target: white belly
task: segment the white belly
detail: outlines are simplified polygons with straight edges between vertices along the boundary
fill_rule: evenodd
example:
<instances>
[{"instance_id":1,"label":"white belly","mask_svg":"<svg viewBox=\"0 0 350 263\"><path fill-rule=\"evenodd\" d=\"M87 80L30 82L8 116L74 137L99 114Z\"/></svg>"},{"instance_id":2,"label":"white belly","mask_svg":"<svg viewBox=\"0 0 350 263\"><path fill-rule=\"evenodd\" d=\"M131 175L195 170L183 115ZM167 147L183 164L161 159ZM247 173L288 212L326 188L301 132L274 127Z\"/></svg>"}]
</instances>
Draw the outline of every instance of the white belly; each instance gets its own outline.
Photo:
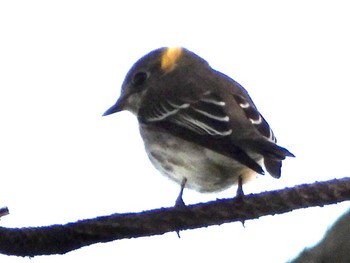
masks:
<instances>
[{"instance_id":1,"label":"white belly","mask_svg":"<svg viewBox=\"0 0 350 263\"><path fill-rule=\"evenodd\" d=\"M146 151L153 165L164 175L176 182L180 184L185 177L187 180L186 187L202 192L214 192L224 190L237 183L240 176L242 177L243 183L256 177L257 175L254 171L250 169L238 162L232 159L201 146L181 139L170 134L161 131L157 132L152 129L140 126L140 132L144 142ZM259 163L261 163L262 158L257 156Z\"/></svg>"}]
</instances>

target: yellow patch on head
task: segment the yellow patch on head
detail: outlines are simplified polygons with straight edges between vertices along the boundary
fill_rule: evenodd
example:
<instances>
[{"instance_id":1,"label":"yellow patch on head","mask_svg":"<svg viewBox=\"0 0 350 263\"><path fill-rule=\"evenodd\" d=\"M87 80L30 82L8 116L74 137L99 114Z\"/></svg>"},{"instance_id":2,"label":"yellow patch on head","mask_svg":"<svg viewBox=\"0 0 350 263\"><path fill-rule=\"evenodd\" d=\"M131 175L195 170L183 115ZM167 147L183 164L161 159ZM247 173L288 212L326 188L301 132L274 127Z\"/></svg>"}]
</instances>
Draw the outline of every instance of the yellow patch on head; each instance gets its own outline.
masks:
<instances>
[{"instance_id":1,"label":"yellow patch on head","mask_svg":"<svg viewBox=\"0 0 350 263\"><path fill-rule=\"evenodd\" d=\"M176 64L182 53L183 49L180 47L169 47L171 48L166 48L166 49L163 53L161 59L161 69L166 72L173 70L176 65Z\"/></svg>"}]
</instances>

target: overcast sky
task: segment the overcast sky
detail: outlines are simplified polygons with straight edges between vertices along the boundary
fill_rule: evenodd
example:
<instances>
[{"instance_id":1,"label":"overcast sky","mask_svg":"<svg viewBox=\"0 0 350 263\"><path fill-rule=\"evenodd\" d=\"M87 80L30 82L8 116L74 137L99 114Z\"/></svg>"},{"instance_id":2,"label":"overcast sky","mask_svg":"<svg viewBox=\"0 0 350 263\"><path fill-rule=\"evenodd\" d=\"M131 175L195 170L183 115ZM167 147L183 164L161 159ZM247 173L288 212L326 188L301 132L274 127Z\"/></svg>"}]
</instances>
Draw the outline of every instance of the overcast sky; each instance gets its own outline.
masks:
<instances>
[{"instance_id":1,"label":"overcast sky","mask_svg":"<svg viewBox=\"0 0 350 263\"><path fill-rule=\"evenodd\" d=\"M295 154L297 158L284 161L281 179L277 180L266 175L244 187L246 194L348 176L349 120L349 90L350 48L349 29L350 21L348 1L263 1L128 1L0 1L0 184L0 207L8 206L11 214L3 218L0 223L4 227L38 226L64 223L113 213L134 212L173 205L180 187L160 175L151 165L145 153L138 131L136 119L128 112L101 118L102 113L116 101L125 75L135 61L153 49L164 46L184 46L204 58L216 69L232 77L246 88L260 111L271 125L280 144ZM258 220L247 221L244 229L239 222L182 232L179 240L175 232L153 237L118 241L90 246L64 255L27 258L0 256L0 261L8 263L75 262L83 260L106 262L157 262L185 260L195 262L284 262L294 257L305 247L315 244L334 220L347 210L348 202L343 204L295 211L284 215L263 217ZM184 194L184 201L188 204L234 196L237 191L234 187L222 193L206 195L187 190Z\"/></svg>"}]
</instances>

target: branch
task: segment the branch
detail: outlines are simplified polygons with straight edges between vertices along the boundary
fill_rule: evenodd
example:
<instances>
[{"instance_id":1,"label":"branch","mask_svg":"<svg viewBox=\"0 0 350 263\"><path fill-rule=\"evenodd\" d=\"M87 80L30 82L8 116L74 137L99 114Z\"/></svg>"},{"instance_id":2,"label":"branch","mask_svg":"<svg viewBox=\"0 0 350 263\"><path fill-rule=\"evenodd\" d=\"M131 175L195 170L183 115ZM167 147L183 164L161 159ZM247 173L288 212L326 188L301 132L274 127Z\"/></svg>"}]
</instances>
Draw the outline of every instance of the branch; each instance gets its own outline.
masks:
<instances>
[{"instance_id":1,"label":"branch","mask_svg":"<svg viewBox=\"0 0 350 263\"><path fill-rule=\"evenodd\" d=\"M0 208L0 219L3 215L4 216L9 214L9 211L7 207L4 207Z\"/></svg>"},{"instance_id":2,"label":"branch","mask_svg":"<svg viewBox=\"0 0 350 263\"><path fill-rule=\"evenodd\" d=\"M286 213L295 209L332 204L344 201L350 200L350 177L337 180L333 180L306 185L302 185L281 190L247 195L239 198L223 199L211 202L181 207L164 208L136 213L117 214L78 221L73 223L41 227L21 228L0 228L0 253L9 255L26 256L57 254L63 254L81 247L100 242L108 242L114 240L164 234L166 232L186 230L237 221L242 221L258 218L262 216Z\"/></svg>"},{"instance_id":3,"label":"branch","mask_svg":"<svg viewBox=\"0 0 350 263\"><path fill-rule=\"evenodd\" d=\"M304 249L297 258L288 262L293 263L300 263L323 262L349 263L350 255L350 238L349 240L350 232L350 210L337 219L337 220L326 233L322 240L318 244L311 248Z\"/></svg>"}]
</instances>

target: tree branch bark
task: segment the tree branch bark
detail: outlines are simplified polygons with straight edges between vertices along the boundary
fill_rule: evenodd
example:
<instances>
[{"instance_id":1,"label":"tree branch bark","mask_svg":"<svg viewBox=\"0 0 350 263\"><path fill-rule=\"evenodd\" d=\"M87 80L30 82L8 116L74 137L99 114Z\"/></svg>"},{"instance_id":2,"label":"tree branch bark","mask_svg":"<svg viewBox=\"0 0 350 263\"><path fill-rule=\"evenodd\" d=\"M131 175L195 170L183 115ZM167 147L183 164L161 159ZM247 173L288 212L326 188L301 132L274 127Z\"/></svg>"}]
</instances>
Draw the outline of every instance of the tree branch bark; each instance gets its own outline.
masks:
<instances>
[{"instance_id":1,"label":"tree branch bark","mask_svg":"<svg viewBox=\"0 0 350 263\"><path fill-rule=\"evenodd\" d=\"M57 254L63 254L81 247L100 242L108 242L114 240L164 234L168 232L197 228L237 221L256 219L262 216L280 214L296 209L333 204L344 201L350 200L350 177L342 179L297 186L292 188L247 195L239 198L223 199L211 202L181 207L163 208L136 213L116 214L88 219L62 225L54 225L41 227L19 228L0 228L0 253L9 255L26 256Z\"/></svg>"}]
</instances>

